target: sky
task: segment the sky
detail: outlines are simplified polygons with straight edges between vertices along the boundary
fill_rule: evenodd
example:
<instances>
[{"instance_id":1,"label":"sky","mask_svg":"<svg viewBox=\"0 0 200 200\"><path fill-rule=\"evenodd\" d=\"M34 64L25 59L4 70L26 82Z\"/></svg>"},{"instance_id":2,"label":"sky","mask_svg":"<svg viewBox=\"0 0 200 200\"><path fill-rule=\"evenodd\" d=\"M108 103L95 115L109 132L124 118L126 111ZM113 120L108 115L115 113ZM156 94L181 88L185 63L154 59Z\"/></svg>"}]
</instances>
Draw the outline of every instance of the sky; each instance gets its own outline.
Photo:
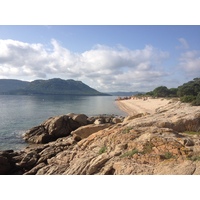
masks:
<instances>
[{"instance_id":1,"label":"sky","mask_svg":"<svg viewBox=\"0 0 200 200\"><path fill-rule=\"evenodd\" d=\"M169 88L176 87L192 79L200 76L200 26L186 25L45 25L0 25L0 79L18 79L28 81L39 79L44 79L57 78L78 80L102 92L131 91L150 91L159 86L163 85Z\"/></svg>"}]
</instances>

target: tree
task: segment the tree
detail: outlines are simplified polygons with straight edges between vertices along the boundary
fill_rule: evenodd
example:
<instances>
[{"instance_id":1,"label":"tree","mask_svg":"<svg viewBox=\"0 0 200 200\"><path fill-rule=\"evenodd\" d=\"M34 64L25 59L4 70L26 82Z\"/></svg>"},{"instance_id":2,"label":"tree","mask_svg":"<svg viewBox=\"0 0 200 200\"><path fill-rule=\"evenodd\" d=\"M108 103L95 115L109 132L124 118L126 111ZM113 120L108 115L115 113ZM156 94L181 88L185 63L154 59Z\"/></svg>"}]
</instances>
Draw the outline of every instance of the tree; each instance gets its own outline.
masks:
<instances>
[{"instance_id":1,"label":"tree","mask_svg":"<svg viewBox=\"0 0 200 200\"><path fill-rule=\"evenodd\" d=\"M150 96L154 96L154 95L153 91L149 91L151 92L147 92L146 95Z\"/></svg>"},{"instance_id":2,"label":"tree","mask_svg":"<svg viewBox=\"0 0 200 200\"><path fill-rule=\"evenodd\" d=\"M196 78L194 79L192 80L194 81L190 81L188 82L183 84L183 85L178 87L178 89L177 93L179 97L187 96L190 95L197 96L197 95L200 91L200 78Z\"/></svg>"},{"instance_id":3,"label":"tree","mask_svg":"<svg viewBox=\"0 0 200 200\"><path fill-rule=\"evenodd\" d=\"M193 106L200 106L200 91L197 96L196 97L196 98L192 103Z\"/></svg>"},{"instance_id":4,"label":"tree","mask_svg":"<svg viewBox=\"0 0 200 200\"><path fill-rule=\"evenodd\" d=\"M161 86L156 88L153 90L153 92L155 97L165 97L169 96L170 92L168 88L165 86Z\"/></svg>"},{"instance_id":5,"label":"tree","mask_svg":"<svg viewBox=\"0 0 200 200\"><path fill-rule=\"evenodd\" d=\"M176 88L170 88L169 91L169 96L172 97L177 97L177 93L178 89Z\"/></svg>"}]
</instances>

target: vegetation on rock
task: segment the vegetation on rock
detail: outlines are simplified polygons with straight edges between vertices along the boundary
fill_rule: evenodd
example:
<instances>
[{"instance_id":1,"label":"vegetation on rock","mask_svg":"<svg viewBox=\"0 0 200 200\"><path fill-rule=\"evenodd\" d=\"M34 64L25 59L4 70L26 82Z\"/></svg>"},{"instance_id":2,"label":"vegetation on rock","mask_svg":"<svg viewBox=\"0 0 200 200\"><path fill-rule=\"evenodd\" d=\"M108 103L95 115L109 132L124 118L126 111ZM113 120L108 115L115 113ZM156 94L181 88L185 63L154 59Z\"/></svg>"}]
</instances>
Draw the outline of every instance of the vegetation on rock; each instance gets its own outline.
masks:
<instances>
[{"instance_id":1,"label":"vegetation on rock","mask_svg":"<svg viewBox=\"0 0 200 200\"><path fill-rule=\"evenodd\" d=\"M99 154L105 153L107 149L107 148L108 147L104 146L99 150Z\"/></svg>"},{"instance_id":2,"label":"vegetation on rock","mask_svg":"<svg viewBox=\"0 0 200 200\"><path fill-rule=\"evenodd\" d=\"M134 149L132 150L127 152L122 155L121 158L126 157L131 157L135 154L140 152L136 149Z\"/></svg>"},{"instance_id":3,"label":"vegetation on rock","mask_svg":"<svg viewBox=\"0 0 200 200\"><path fill-rule=\"evenodd\" d=\"M164 157L165 159L169 159L174 157L172 153L170 152L165 152Z\"/></svg>"}]
</instances>

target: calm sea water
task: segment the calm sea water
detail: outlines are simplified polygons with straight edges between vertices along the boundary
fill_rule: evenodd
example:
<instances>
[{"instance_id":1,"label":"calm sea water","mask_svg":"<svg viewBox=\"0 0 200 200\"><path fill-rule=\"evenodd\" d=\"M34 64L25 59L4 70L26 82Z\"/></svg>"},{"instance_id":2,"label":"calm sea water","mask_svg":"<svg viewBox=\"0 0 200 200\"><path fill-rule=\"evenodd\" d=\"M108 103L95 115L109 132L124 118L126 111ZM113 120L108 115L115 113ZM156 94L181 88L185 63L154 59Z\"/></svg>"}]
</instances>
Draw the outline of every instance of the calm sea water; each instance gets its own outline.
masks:
<instances>
[{"instance_id":1,"label":"calm sea water","mask_svg":"<svg viewBox=\"0 0 200 200\"><path fill-rule=\"evenodd\" d=\"M0 150L6 150L10 149L19 150L23 148L28 145L23 141L21 135L27 130L31 128L40 124L47 119L52 116L60 115L70 113L82 113L88 116L92 116L100 114L112 114L125 116L126 114L117 108L114 99L117 97L111 96L55 96L51 95L45 96L34 96L0 95Z\"/></svg>"}]
</instances>

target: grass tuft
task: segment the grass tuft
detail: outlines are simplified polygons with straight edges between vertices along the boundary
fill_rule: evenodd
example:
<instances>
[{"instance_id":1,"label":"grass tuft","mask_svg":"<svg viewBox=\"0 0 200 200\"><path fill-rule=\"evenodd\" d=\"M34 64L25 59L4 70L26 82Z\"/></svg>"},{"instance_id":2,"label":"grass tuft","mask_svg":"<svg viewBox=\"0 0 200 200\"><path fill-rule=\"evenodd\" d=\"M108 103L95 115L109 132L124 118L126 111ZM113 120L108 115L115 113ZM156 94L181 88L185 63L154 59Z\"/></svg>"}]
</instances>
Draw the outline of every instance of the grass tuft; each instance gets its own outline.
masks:
<instances>
[{"instance_id":1,"label":"grass tuft","mask_svg":"<svg viewBox=\"0 0 200 200\"><path fill-rule=\"evenodd\" d=\"M152 149L154 146L151 142L148 142L144 145L142 154L144 154L151 153Z\"/></svg>"},{"instance_id":2,"label":"grass tuft","mask_svg":"<svg viewBox=\"0 0 200 200\"><path fill-rule=\"evenodd\" d=\"M122 131L123 134L129 133L132 129L132 127L127 127L123 130Z\"/></svg>"},{"instance_id":3,"label":"grass tuft","mask_svg":"<svg viewBox=\"0 0 200 200\"><path fill-rule=\"evenodd\" d=\"M136 149L134 149L132 150L127 152L122 155L121 154L121 158L126 157L131 157L135 154L140 152Z\"/></svg>"},{"instance_id":4,"label":"grass tuft","mask_svg":"<svg viewBox=\"0 0 200 200\"><path fill-rule=\"evenodd\" d=\"M188 157L189 160L194 161L200 161L200 155L193 155L190 157Z\"/></svg>"},{"instance_id":5,"label":"grass tuft","mask_svg":"<svg viewBox=\"0 0 200 200\"><path fill-rule=\"evenodd\" d=\"M105 147L104 145L99 151L99 155L105 153L107 149L106 145Z\"/></svg>"},{"instance_id":6,"label":"grass tuft","mask_svg":"<svg viewBox=\"0 0 200 200\"><path fill-rule=\"evenodd\" d=\"M192 135L200 135L200 132L192 131L186 131L183 133L187 134Z\"/></svg>"},{"instance_id":7,"label":"grass tuft","mask_svg":"<svg viewBox=\"0 0 200 200\"><path fill-rule=\"evenodd\" d=\"M166 152L164 155L165 160L166 159L169 159L174 157L172 153L170 152Z\"/></svg>"}]
</instances>

